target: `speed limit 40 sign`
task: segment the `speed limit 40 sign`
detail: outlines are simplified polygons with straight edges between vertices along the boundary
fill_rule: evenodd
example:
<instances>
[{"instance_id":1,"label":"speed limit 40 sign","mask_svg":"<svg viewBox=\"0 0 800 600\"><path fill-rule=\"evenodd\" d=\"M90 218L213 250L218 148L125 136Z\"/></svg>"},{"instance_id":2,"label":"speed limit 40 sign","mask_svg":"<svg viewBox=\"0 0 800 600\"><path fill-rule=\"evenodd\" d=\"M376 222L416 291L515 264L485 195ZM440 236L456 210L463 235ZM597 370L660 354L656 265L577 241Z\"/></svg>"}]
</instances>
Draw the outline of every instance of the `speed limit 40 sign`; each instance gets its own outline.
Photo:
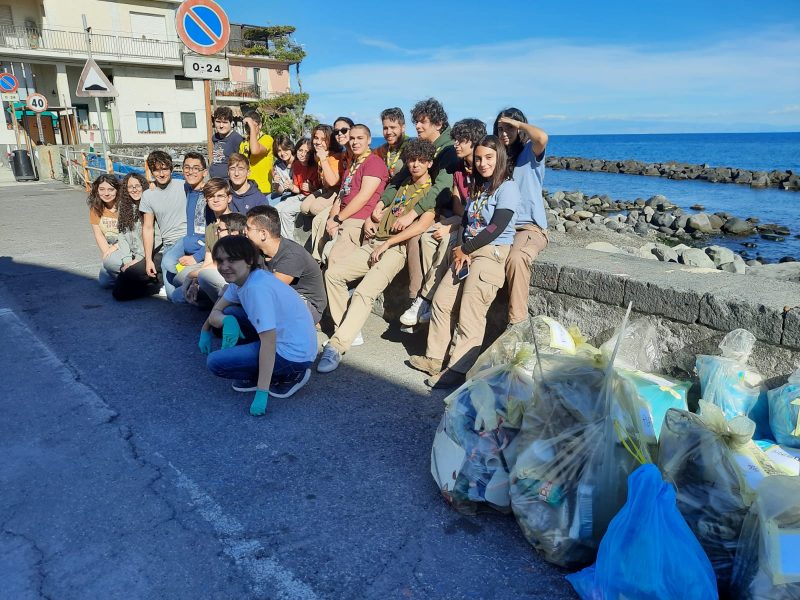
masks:
<instances>
[{"instance_id":1,"label":"speed limit 40 sign","mask_svg":"<svg viewBox=\"0 0 800 600\"><path fill-rule=\"evenodd\" d=\"M34 112L39 113L44 112L48 107L48 102L45 96L39 93L34 93L27 96L26 107Z\"/></svg>"}]
</instances>

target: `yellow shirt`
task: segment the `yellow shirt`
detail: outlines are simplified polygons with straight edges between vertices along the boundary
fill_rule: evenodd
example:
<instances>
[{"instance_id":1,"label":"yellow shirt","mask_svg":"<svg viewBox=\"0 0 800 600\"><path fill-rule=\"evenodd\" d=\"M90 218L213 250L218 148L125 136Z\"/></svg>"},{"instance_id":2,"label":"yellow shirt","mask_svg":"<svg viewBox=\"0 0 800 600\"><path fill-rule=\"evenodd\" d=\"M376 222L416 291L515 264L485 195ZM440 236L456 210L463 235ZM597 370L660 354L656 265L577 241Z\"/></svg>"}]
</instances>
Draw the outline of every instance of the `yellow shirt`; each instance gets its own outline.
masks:
<instances>
[{"instance_id":1,"label":"yellow shirt","mask_svg":"<svg viewBox=\"0 0 800 600\"><path fill-rule=\"evenodd\" d=\"M257 157L251 157L249 139L245 139L240 145L240 153L249 158L251 170L250 178L256 182L260 191L265 194L271 193L271 186L270 181L274 158L272 149L273 145L273 139L269 134L264 134L258 140L261 145L268 149L267 154Z\"/></svg>"}]
</instances>

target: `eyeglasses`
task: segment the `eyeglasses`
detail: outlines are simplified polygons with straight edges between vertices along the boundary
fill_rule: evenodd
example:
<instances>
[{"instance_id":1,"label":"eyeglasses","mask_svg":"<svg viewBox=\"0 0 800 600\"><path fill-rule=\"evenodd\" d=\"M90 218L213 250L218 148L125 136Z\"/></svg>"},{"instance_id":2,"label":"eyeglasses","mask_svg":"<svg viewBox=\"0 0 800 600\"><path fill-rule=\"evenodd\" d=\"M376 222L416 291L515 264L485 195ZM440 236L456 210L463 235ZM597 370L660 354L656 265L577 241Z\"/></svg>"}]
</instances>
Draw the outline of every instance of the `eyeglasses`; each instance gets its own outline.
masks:
<instances>
[{"instance_id":1,"label":"eyeglasses","mask_svg":"<svg viewBox=\"0 0 800 600\"><path fill-rule=\"evenodd\" d=\"M343 135L349 132L350 130L349 126L348 128L346 128L334 129L334 133L338 135Z\"/></svg>"},{"instance_id":2,"label":"eyeglasses","mask_svg":"<svg viewBox=\"0 0 800 600\"><path fill-rule=\"evenodd\" d=\"M216 229L217 234L220 234L229 232L229 230L228 228L218 227Z\"/></svg>"},{"instance_id":3,"label":"eyeglasses","mask_svg":"<svg viewBox=\"0 0 800 600\"><path fill-rule=\"evenodd\" d=\"M194 173L199 173L205 170L205 168L201 166L185 166L185 164L182 168L183 172Z\"/></svg>"},{"instance_id":4,"label":"eyeglasses","mask_svg":"<svg viewBox=\"0 0 800 600\"><path fill-rule=\"evenodd\" d=\"M266 229L254 227L252 227L248 225L244 225L243 231L247 232L248 231L266 231Z\"/></svg>"},{"instance_id":5,"label":"eyeglasses","mask_svg":"<svg viewBox=\"0 0 800 600\"><path fill-rule=\"evenodd\" d=\"M129 192L141 191L144 188L140 185L128 185L127 188Z\"/></svg>"}]
</instances>

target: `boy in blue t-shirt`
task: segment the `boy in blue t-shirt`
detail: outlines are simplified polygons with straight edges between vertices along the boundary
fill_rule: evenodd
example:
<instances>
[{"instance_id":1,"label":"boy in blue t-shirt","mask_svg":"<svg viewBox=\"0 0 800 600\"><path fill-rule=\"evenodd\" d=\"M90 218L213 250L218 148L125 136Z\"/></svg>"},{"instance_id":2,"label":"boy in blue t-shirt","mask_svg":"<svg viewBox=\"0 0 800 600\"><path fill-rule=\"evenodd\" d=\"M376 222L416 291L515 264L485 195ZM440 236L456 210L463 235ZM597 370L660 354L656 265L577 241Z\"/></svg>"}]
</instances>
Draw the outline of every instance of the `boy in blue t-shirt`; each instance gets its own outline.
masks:
<instances>
[{"instance_id":1,"label":"boy in blue t-shirt","mask_svg":"<svg viewBox=\"0 0 800 600\"><path fill-rule=\"evenodd\" d=\"M264 414L269 396L288 398L306 384L310 377L310 368L316 357L317 349L316 331L310 313L300 296L290 287L262 268L258 248L245 236L228 236L220 239L214 246L212 255L219 272L229 285L222 297L217 301L202 328L199 343L200 352L208 354L207 365L212 373L221 377L238 380L233 383L233 390L245 392L256 391L249 412L256 417ZM220 350L211 352L212 327L222 328L222 345Z\"/></svg>"}]
</instances>

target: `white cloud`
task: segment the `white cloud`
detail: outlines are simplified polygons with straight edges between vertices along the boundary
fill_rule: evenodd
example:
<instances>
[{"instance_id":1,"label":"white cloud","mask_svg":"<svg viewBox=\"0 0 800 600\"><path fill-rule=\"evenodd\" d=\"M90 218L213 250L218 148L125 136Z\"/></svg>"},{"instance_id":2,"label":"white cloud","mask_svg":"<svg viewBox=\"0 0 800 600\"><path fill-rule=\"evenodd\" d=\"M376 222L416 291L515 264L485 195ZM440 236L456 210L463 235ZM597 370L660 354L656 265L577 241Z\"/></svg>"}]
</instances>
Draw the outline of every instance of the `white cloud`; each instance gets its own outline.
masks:
<instances>
[{"instance_id":1,"label":"white cloud","mask_svg":"<svg viewBox=\"0 0 800 600\"><path fill-rule=\"evenodd\" d=\"M383 107L398 105L407 110L419 99L432 95L441 100L454 120L472 115L491 123L498 110L511 104L554 124L609 120L706 121L711 131L716 121L732 121L798 124L796 99L800 96L800 36L786 29L755 32L752 36L681 48L661 49L610 44L591 45L580 42L531 39L522 41L455 48L448 47L410 51L379 40L360 40L366 44L393 50L399 57L389 62L370 62L346 64L306 75L303 82L311 94L310 111L353 111L363 120L371 120Z\"/></svg>"}]
</instances>

